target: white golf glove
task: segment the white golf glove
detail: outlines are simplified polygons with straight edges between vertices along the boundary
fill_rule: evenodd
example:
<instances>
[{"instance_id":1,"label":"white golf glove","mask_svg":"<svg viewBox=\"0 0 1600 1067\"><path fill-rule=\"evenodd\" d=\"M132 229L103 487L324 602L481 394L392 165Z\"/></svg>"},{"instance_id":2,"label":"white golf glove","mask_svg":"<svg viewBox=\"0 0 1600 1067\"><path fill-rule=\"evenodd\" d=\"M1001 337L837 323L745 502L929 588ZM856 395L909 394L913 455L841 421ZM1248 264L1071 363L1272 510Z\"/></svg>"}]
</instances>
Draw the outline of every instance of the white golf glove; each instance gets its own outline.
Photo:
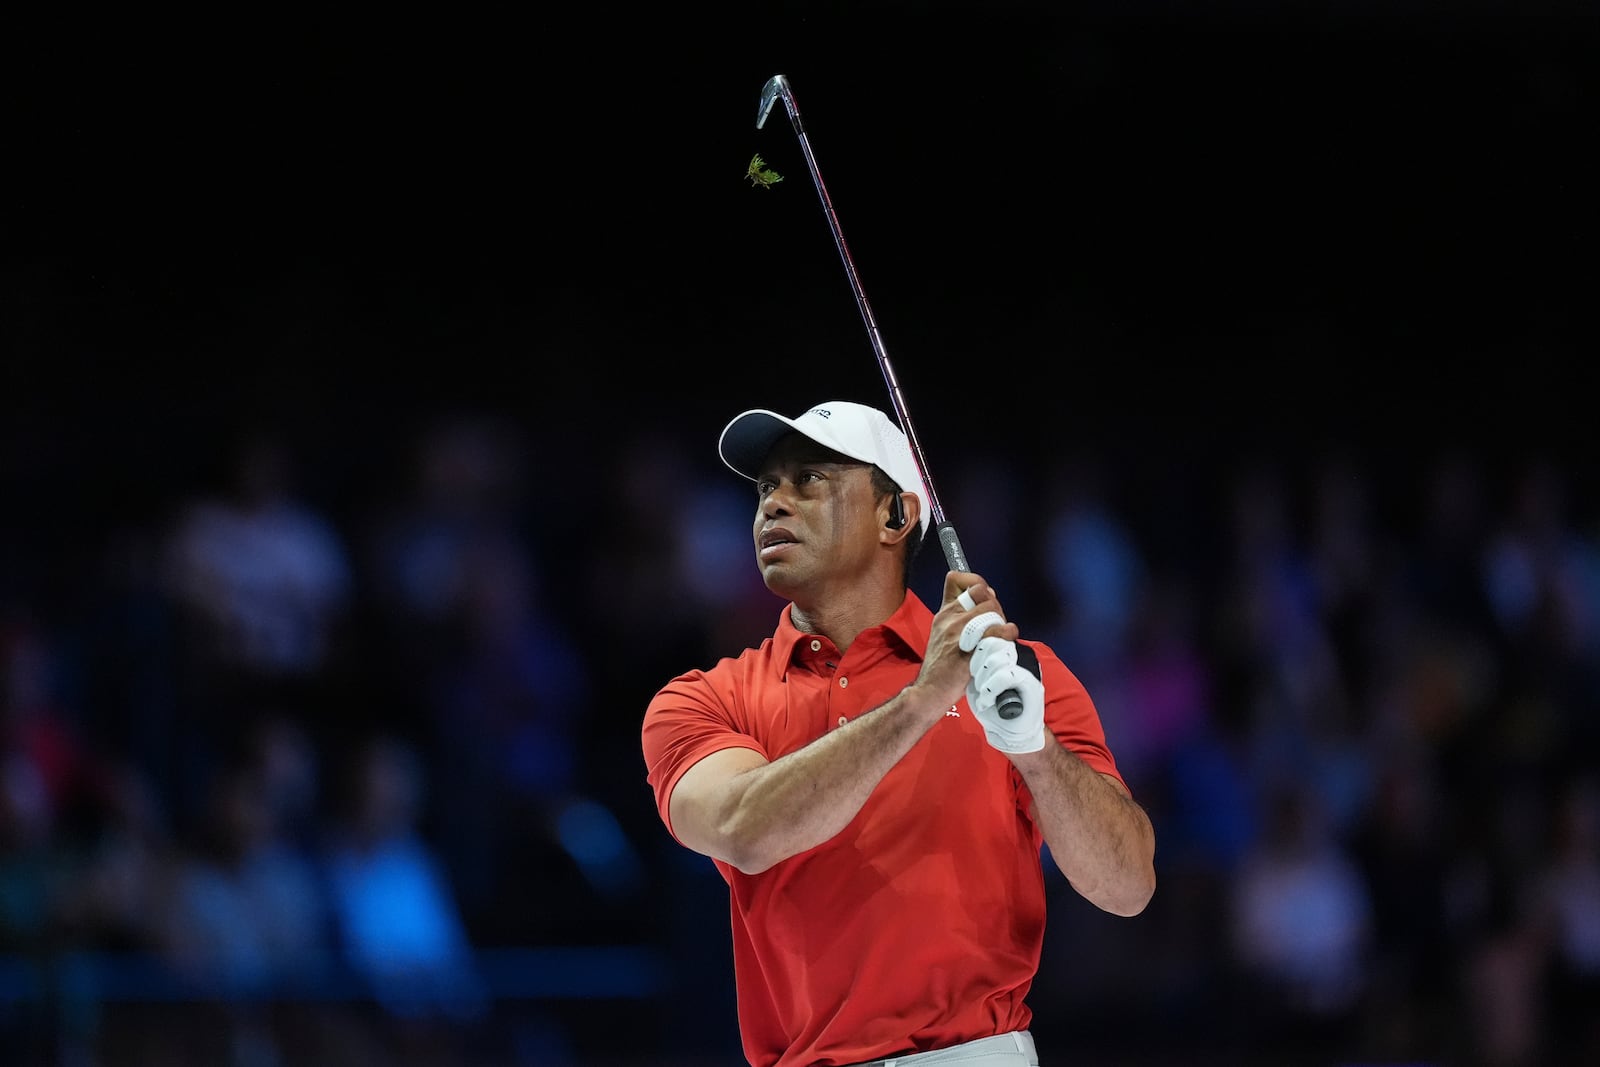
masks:
<instances>
[{"instance_id":1,"label":"white golf glove","mask_svg":"<svg viewBox=\"0 0 1600 1067\"><path fill-rule=\"evenodd\" d=\"M978 642L968 662L972 678L965 690L969 705L981 723L991 746L1005 753L1038 752L1045 745L1044 708L1044 688L1038 673L1037 658L1032 649L997 637L985 637ZM1014 698L1020 698L1021 710L1014 718L1002 718L998 699L1008 691L1014 691Z\"/></svg>"}]
</instances>

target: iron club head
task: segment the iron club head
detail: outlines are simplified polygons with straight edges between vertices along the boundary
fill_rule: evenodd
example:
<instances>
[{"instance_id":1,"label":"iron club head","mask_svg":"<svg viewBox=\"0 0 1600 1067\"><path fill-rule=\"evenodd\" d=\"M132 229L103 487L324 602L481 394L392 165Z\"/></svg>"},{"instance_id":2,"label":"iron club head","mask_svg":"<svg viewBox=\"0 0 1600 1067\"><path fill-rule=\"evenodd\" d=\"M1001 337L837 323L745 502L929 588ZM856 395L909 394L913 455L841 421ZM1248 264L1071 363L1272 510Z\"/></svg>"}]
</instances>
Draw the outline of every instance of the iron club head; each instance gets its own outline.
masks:
<instances>
[{"instance_id":1,"label":"iron club head","mask_svg":"<svg viewBox=\"0 0 1600 1067\"><path fill-rule=\"evenodd\" d=\"M780 95L784 98L786 109L793 116L792 98L786 78L781 74L776 74L764 84L759 104L756 125L757 129L762 129L772 109L774 102Z\"/></svg>"}]
</instances>

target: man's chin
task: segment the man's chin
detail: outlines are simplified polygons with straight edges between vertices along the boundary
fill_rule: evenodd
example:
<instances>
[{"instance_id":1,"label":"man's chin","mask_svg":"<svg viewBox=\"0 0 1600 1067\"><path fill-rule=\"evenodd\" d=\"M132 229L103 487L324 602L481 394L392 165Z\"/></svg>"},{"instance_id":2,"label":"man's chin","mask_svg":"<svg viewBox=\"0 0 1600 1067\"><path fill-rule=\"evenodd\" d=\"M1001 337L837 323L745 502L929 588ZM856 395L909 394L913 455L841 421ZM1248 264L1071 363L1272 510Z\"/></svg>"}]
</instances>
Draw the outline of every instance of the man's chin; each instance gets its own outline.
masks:
<instances>
[{"instance_id":1,"label":"man's chin","mask_svg":"<svg viewBox=\"0 0 1600 1067\"><path fill-rule=\"evenodd\" d=\"M793 599L794 595L802 586L795 571L782 563L772 563L761 566L763 580L768 589L776 595L785 599Z\"/></svg>"}]
</instances>

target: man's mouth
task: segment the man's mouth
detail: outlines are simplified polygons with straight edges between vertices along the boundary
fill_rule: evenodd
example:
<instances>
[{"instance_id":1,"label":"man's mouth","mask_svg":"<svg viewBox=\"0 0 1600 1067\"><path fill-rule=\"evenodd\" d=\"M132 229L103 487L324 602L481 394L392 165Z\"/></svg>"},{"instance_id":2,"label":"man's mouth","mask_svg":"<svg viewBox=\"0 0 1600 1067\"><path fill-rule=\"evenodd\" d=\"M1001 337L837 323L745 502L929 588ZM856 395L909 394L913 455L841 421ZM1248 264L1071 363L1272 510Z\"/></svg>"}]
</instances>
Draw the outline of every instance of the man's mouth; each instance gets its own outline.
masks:
<instances>
[{"instance_id":1,"label":"man's mouth","mask_svg":"<svg viewBox=\"0 0 1600 1067\"><path fill-rule=\"evenodd\" d=\"M758 554L759 558L764 559L781 552L785 547L798 543L793 534L780 528L775 528L762 532L758 542L759 550Z\"/></svg>"}]
</instances>

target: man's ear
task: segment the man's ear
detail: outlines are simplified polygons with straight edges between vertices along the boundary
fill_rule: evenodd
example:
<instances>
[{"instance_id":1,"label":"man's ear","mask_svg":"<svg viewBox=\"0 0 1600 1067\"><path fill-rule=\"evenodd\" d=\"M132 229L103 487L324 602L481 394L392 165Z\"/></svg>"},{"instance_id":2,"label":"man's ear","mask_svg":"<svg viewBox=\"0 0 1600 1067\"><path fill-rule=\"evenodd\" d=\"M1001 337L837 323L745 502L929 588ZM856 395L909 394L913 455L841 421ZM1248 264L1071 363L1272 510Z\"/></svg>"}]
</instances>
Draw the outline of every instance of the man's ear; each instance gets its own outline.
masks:
<instances>
[{"instance_id":1,"label":"man's ear","mask_svg":"<svg viewBox=\"0 0 1600 1067\"><path fill-rule=\"evenodd\" d=\"M913 528L919 527L924 503L916 493L903 493L901 496L903 512L906 526Z\"/></svg>"}]
</instances>

